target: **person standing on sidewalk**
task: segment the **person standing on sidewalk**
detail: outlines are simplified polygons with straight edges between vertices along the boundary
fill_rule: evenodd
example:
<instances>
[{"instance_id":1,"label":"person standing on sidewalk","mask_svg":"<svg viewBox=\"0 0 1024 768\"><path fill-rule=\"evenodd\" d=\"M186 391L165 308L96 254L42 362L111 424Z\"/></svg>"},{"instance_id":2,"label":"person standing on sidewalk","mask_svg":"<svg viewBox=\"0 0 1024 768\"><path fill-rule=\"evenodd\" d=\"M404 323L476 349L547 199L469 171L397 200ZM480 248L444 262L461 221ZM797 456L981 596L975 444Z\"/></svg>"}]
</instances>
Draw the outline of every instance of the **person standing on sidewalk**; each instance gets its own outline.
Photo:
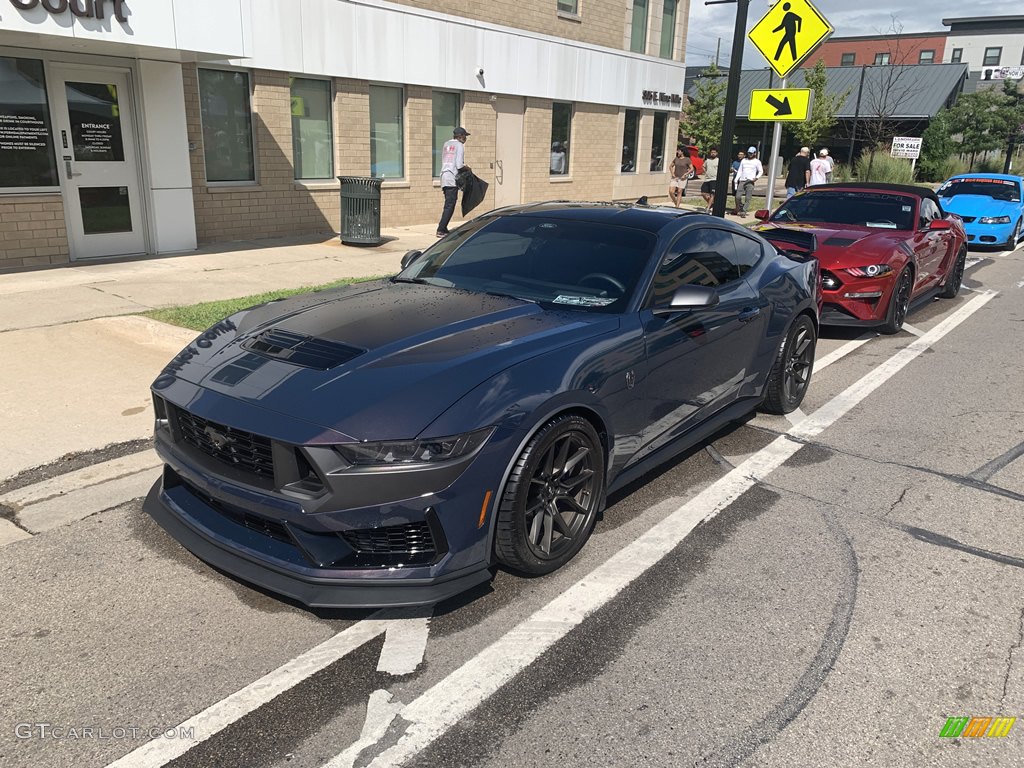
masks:
<instances>
[{"instance_id":1,"label":"person standing on sidewalk","mask_svg":"<svg viewBox=\"0 0 1024 768\"><path fill-rule=\"evenodd\" d=\"M670 170L671 178L669 186L669 196L677 209L685 195L686 181L692 169L692 161L687 151L678 147L675 158L672 160Z\"/></svg>"},{"instance_id":2,"label":"person standing on sidewalk","mask_svg":"<svg viewBox=\"0 0 1024 768\"><path fill-rule=\"evenodd\" d=\"M444 197L444 205L442 214L436 233L437 237L445 237L448 233L448 225L454 212L458 195L457 174L464 170L471 170L465 163L464 154L464 145L469 134L462 126L454 128L453 138L445 142L442 149L440 183Z\"/></svg>"},{"instance_id":3,"label":"person standing on sidewalk","mask_svg":"<svg viewBox=\"0 0 1024 768\"><path fill-rule=\"evenodd\" d=\"M715 194L719 163L717 147L711 147L709 151L709 155L705 160L700 193L706 204L706 213L711 213Z\"/></svg>"},{"instance_id":4,"label":"person standing on sidewalk","mask_svg":"<svg viewBox=\"0 0 1024 768\"><path fill-rule=\"evenodd\" d=\"M746 211L752 197L754 184L764 173L763 167L757 156L757 148L752 146L747 149L746 158L740 161L736 174L736 189L735 193L736 209L736 214L742 217L747 215Z\"/></svg>"},{"instance_id":5,"label":"person standing on sidewalk","mask_svg":"<svg viewBox=\"0 0 1024 768\"><path fill-rule=\"evenodd\" d=\"M810 176L808 186L827 184L827 175L831 172L829 163L826 158L828 151L823 149L819 152L819 156L810 162Z\"/></svg>"},{"instance_id":6,"label":"person standing on sidewalk","mask_svg":"<svg viewBox=\"0 0 1024 768\"><path fill-rule=\"evenodd\" d=\"M822 148L820 154L827 163L830 168L826 174L826 183L832 183L835 163L827 148Z\"/></svg>"},{"instance_id":7,"label":"person standing on sidewalk","mask_svg":"<svg viewBox=\"0 0 1024 768\"><path fill-rule=\"evenodd\" d=\"M787 199L803 189L807 186L810 178L810 148L805 146L801 148L795 157L791 161L787 174L785 183L787 190Z\"/></svg>"}]
</instances>

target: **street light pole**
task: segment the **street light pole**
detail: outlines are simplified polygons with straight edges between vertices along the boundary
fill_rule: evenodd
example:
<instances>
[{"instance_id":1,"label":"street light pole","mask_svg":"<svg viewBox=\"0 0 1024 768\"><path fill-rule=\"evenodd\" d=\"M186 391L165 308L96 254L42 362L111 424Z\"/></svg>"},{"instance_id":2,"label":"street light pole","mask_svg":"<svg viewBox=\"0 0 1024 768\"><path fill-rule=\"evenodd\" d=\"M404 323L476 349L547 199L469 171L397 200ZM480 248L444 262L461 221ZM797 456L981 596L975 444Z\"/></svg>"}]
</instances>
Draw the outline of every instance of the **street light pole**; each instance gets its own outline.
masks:
<instances>
[{"instance_id":1,"label":"street light pole","mask_svg":"<svg viewBox=\"0 0 1024 768\"><path fill-rule=\"evenodd\" d=\"M723 119L723 129L719 155L721 159L716 180L715 195L712 212L714 216L724 218L728 193L727 187L732 158L732 144L735 125L740 81L742 70L742 60L749 4L750 0L707 0L706 5L737 3L737 9Z\"/></svg>"},{"instance_id":2,"label":"street light pole","mask_svg":"<svg viewBox=\"0 0 1024 768\"><path fill-rule=\"evenodd\" d=\"M1003 173L1009 175L1012 163L1012 157L1015 151L1018 137L1024 133L1024 123L1013 126L1009 138L1006 159L1004 164ZM1016 89L1016 106L1019 108L1024 101L1024 77L1017 82Z\"/></svg>"}]
</instances>

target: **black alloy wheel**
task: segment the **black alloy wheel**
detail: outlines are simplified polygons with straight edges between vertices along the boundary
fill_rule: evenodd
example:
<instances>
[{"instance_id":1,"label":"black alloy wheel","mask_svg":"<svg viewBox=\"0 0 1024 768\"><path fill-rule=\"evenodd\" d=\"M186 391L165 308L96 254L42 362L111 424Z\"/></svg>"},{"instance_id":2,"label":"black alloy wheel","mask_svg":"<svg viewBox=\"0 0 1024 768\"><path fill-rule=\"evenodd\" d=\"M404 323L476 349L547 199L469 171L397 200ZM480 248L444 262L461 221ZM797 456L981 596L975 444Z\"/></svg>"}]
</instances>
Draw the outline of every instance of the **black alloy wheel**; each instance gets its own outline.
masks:
<instances>
[{"instance_id":1,"label":"black alloy wheel","mask_svg":"<svg viewBox=\"0 0 1024 768\"><path fill-rule=\"evenodd\" d=\"M501 563L524 574L539 575L554 571L569 561L583 546L591 534L603 497L605 458L599 437L590 422L580 416L570 414L555 418L537 432L516 460L502 496L498 514L495 538L495 554Z\"/></svg>"},{"instance_id":2,"label":"black alloy wheel","mask_svg":"<svg viewBox=\"0 0 1024 768\"><path fill-rule=\"evenodd\" d=\"M900 274L891 296L885 323L879 329L881 333L891 335L899 332L904 324L909 308L913 284L913 271L908 265Z\"/></svg>"},{"instance_id":3,"label":"black alloy wheel","mask_svg":"<svg viewBox=\"0 0 1024 768\"><path fill-rule=\"evenodd\" d=\"M761 407L766 412L780 415L792 412L801 404L808 389L813 369L816 344L816 333L814 325L810 318L805 315L800 315L793 324L778 352L768 379L765 397Z\"/></svg>"},{"instance_id":4,"label":"black alloy wheel","mask_svg":"<svg viewBox=\"0 0 1024 768\"><path fill-rule=\"evenodd\" d=\"M962 284L965 267L967 252L966 246L962 246L958 253L946 282L940 294L941 298L954 298L958 293Z\"/></svg>"}]
</instances>

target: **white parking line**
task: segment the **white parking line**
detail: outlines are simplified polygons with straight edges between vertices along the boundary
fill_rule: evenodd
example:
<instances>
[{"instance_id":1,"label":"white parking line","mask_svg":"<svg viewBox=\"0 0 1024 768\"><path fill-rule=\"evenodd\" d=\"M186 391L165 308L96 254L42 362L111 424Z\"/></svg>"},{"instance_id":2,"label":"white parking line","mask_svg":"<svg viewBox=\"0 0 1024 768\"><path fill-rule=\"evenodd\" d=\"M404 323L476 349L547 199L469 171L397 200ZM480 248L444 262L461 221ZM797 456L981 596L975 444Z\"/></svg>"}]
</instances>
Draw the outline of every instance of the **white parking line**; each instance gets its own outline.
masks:
<instances>
[{"instance_id":1,"label":"white parking line","mask_svg":"<svg viewBox=\"0 0 1024 768\"><path fill-rule=\"evenodd\" d=\"M906 323L901 328L915 336L920 337L924 335L924 332L916 327Z\"/></svg>"},{"instance_id":2,"label":"white parking line","mask_svg":"<svg viewBox=\"0 0 1024 768\"><path fill-rule=\"evenodd\" d=\"M878 333L869 332L849 342L827 354L820 359L815 361L813 371L817 373L851 353L869 341L877 337Z\"/></svg>"},{"instance_id":3,"label":"white parking line","mask_svg":"<svg viewBox=\"0 0 1024 768\"><path fill-rule=\"evenodd\" d=\"M369 768L383 768L403 765L466 716L587 617L605 604L675 548L697 525L712 518L792 456L803 444L791 438L814 438L997 295L990 291L975 297L927 333L877 367L798 424L692 499L549 603L405 707L399 715L408 725L400 739L369 763ZM350 764L348 749L326 764L323 768L343 768Z\"/></svg>"}]
</instances>

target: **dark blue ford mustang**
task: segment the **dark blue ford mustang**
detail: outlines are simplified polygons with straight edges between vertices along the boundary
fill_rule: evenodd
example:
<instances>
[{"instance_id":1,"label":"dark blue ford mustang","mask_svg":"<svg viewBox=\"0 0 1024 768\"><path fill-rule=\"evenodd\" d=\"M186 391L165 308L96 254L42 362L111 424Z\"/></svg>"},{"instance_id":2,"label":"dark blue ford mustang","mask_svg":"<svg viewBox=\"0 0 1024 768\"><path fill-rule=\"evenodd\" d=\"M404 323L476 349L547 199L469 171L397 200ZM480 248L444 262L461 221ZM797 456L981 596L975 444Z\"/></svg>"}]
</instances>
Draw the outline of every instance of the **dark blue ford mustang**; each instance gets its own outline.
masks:
<instances>
[{"instance_id":1,"label":"dark blue ford mustang","mask_svg":"<svg viewBox=\"0 0 1024 768\"><path fill-rule=\"evenodd\" d=\"M489 579L496 563L530 575L550 572L570 560L586 542L609 493L757 407L780 414L797 408L807 390L813 363L820 298L816 260L780 251L756 233L709 216L644 206L550 202L500 210L474 220L420 254L411 251L399 276L256 306L222 320L174 358L154 383L156 444L166 468L145 502L146 511L194 554L225 571L311 606L409 605L435 602Z\"/></svg>"}]
</instances>

